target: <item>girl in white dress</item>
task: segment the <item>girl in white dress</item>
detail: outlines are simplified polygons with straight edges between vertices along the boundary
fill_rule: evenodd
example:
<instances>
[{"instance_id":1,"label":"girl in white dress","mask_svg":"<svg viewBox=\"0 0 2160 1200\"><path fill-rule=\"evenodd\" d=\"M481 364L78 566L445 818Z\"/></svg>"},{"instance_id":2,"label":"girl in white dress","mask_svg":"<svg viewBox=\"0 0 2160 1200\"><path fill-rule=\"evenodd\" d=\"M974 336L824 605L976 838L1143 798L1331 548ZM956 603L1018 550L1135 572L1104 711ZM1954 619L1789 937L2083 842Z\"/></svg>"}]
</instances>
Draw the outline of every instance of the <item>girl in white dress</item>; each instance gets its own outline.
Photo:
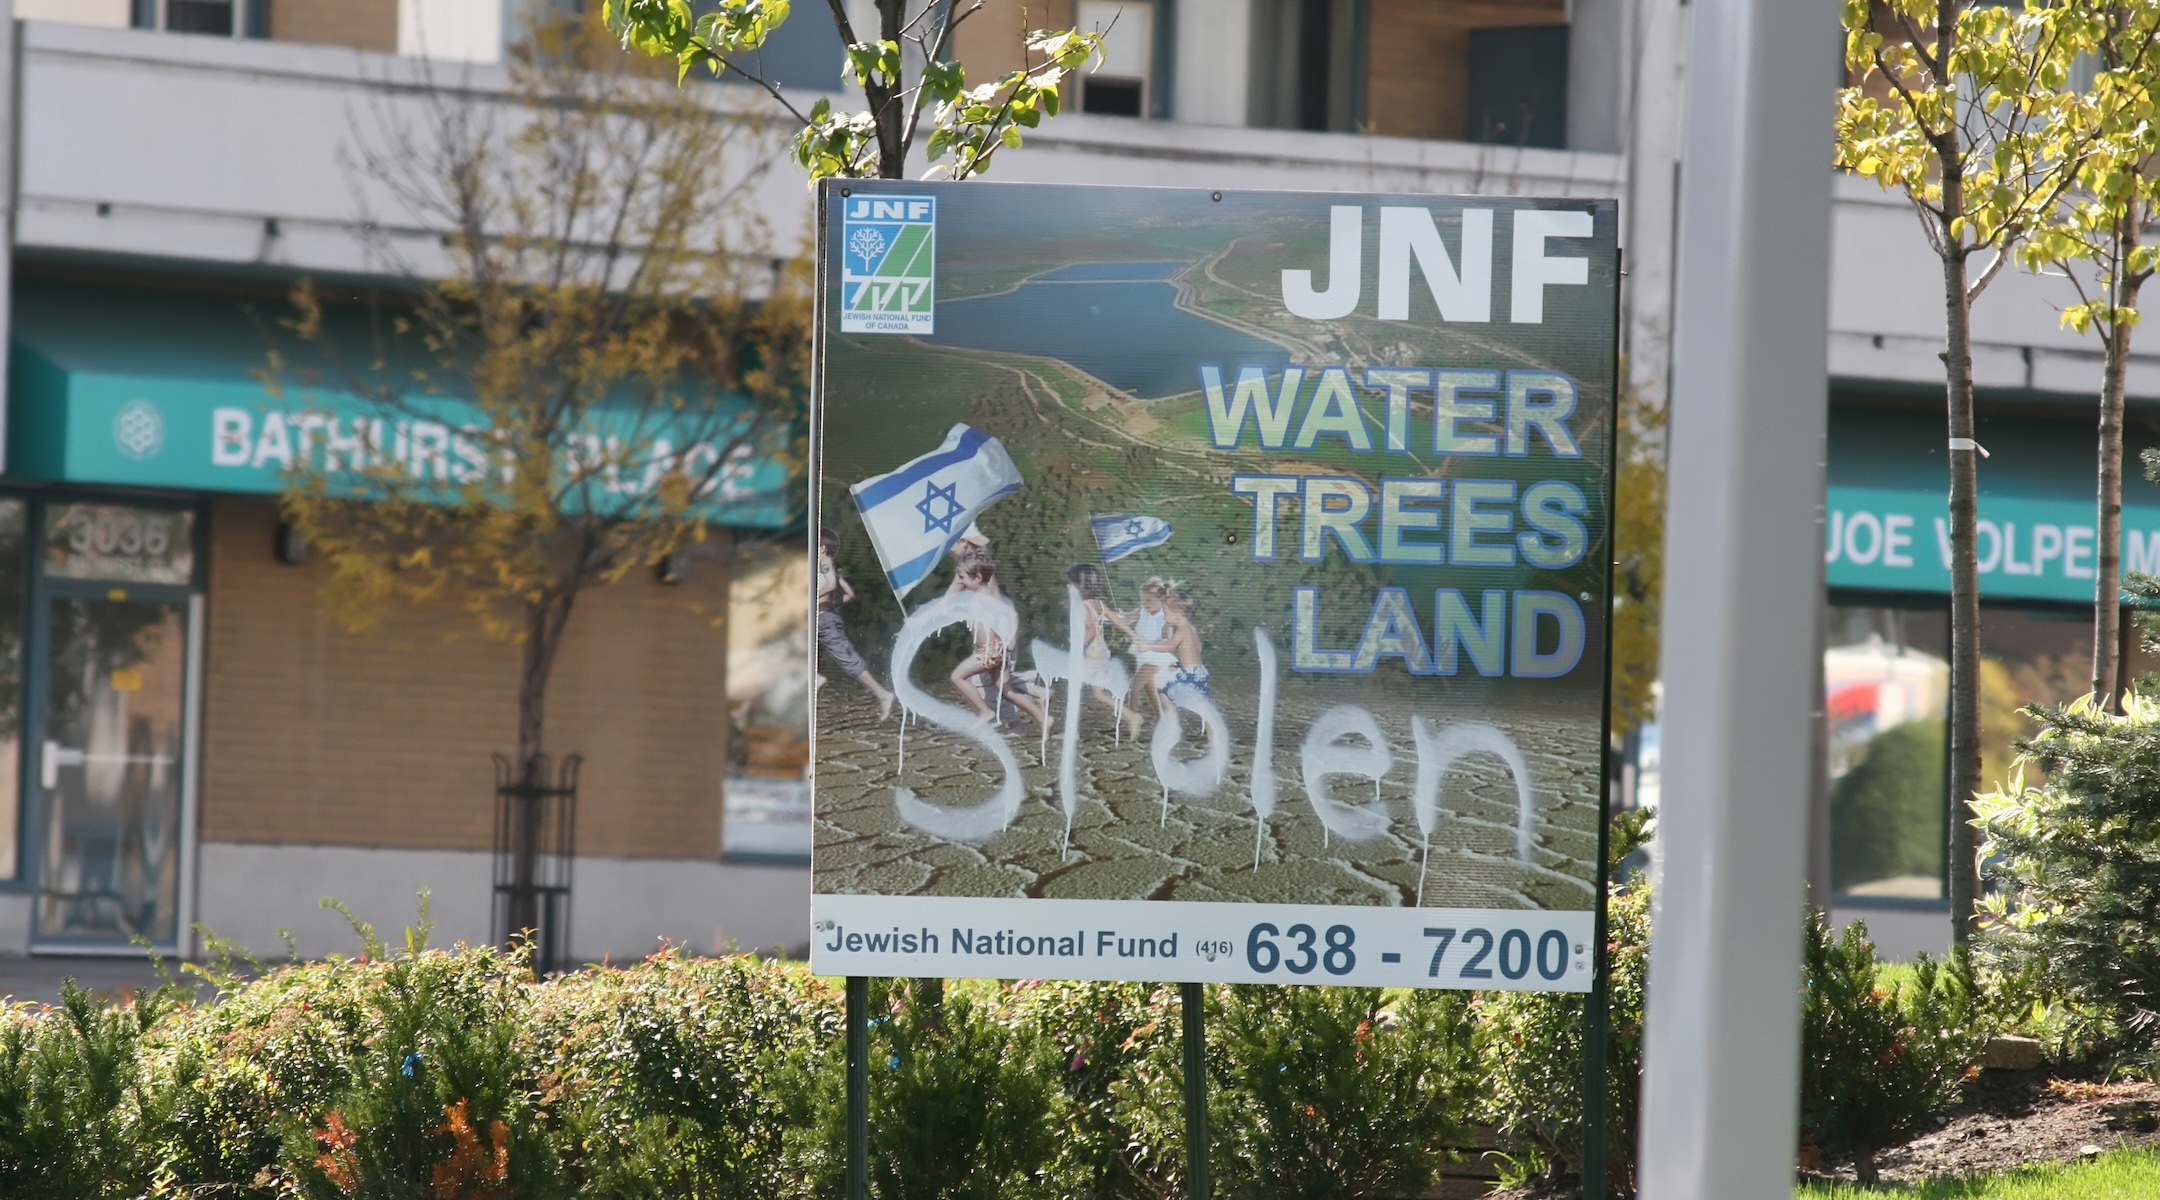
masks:
<instances>
[{"instance_id":1,"label":"girl in white dress","mask_svg":"<svg viewBox=\"0 0 2160 1200\"><path fill-rule=\"evenodd\" d=\"M1160 680L1178 666L1177 654L1154 647L1163 640L1169 618L1164 599L1179 585L1152 575L1141 587L1142 609L1131 616L1126 632L1131 636L1135 669L1133 688L1136 692L1153 697L1159 718L1166 715L1171 706L1160 692Z\"/></svg>"}]
</instances>

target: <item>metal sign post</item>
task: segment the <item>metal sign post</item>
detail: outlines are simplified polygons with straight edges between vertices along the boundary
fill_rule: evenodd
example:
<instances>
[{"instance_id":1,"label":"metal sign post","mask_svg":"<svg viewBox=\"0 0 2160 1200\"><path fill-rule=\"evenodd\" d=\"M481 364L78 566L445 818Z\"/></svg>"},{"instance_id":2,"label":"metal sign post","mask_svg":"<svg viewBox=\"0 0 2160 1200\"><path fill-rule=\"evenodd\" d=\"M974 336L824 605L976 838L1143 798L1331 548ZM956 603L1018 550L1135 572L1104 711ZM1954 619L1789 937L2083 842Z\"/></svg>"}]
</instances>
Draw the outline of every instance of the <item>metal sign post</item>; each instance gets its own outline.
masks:
<instances>
[{"instance_id":1,"label":"metal sign post","mask_svg":"<svg viewBox=\"0 0 2160 1200\"><path fill-rule=\"evenodd\" d=\"M868 1200L868 1033L869 979L862 976L849 976L845 981L846 1099L847 1200Z\"/></svg>"},{"instance_id":2,"label":"metal sign post","mask_svg":"<svg viewBox=\"0 0 2160 1200\"><path fill-rule=\"evenodd\" d=\"M1200 983L1180 983L1183 1082L1188 1189L1189 1200L1210 1200L1212 1193L1207 1105L1204 1011L1204 988Z\"/></svg>"},{"instance_id":3,"label":"metal sign post","mask_svg":"<svg viewBox=\"0 0 2160 1200\"><path fill-rule=\"evenodd\" d=\"M1640 1187L1644 1200L1766 1200L1790 1196L1796 1150L1800 964L1820 572L1819 467L1825 435L1832 108L1837 6L1828 0L1706 0L1696 5L1689 71L1671 424L1664 621L1663 791L1648 998Z\"/></svg>"}]
</instances>

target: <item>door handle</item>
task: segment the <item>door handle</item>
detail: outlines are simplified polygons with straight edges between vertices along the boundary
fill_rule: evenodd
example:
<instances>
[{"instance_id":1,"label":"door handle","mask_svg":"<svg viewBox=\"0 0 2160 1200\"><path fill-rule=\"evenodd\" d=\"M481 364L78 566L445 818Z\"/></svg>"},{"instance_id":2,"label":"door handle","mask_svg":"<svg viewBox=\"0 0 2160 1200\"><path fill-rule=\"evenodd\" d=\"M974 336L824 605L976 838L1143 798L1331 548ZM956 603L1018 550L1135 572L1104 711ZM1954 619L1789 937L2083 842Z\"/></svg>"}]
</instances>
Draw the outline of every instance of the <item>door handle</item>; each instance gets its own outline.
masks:
<instances>
[{"instance_id":1,"label":"door handle","mask_svg":"<svg viewBox=\"0 0 2160 1200\"><path fill-rule=\"evenodd\" d=\"M83 749L64 747L49 738L43 745L41 772L42 787L49 792L57 787L59 770L64 766L81 766L87 761L87 754Z\"/></svg>"},{"instance_id":2,"label":"door handle","mask_svg":"<svg viewBox=\"0 0 2160 1200\"><path fill-rule=\"evenodd\" d=\"M82 748L63 747L53 740L46 740L43 749L41 776L44 788L49 791L57 786L57 774L60 768L94 763L149 764L157 766L171 766L175 761L174 756L167 754L93 754Z\"/></svg>"}]
</instances>

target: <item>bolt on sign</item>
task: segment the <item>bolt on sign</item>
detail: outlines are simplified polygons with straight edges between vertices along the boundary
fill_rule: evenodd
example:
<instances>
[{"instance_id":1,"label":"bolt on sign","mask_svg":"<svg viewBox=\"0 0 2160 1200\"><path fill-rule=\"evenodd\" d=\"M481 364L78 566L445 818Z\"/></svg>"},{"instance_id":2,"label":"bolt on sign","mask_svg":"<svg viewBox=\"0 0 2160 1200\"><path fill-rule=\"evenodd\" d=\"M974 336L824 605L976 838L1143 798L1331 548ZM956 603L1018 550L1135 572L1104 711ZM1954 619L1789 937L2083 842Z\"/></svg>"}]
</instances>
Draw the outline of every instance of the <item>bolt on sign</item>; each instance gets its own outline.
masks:
<instances>
[{"instance_id":1,"label":"bolt on sign","mask_svg":"<svg viewBox=\"0 0 2160 1200\"><path fill-rule=\"evenodd\" d=\"M820 281L812 470L815 582L813 966L819 973L1305 983L1587 991L1602 825L1618 273L1615 202L828 180L819 193Z\"/></svg>"}]
</instances>

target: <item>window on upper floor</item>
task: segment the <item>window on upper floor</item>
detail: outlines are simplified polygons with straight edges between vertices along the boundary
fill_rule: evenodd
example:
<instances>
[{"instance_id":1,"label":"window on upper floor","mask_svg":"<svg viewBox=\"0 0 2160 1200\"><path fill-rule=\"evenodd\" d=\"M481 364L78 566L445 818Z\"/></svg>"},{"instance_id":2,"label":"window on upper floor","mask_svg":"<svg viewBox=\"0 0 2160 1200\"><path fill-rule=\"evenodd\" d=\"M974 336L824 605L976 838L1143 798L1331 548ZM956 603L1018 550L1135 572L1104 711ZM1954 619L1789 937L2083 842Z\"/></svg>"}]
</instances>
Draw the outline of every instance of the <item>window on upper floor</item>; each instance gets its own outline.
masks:
<instances>
[{"instance_id":1,"label":"window on upper floor","mask_svg":"<svg viewBox=\"0 0 2160 1200\"><path fill-rule=\"evenodd\" d=\"M268 34L274 40L343 47L394 54L399 44L399 0L268 0L270 12Z\"/></svg>"},{"instance_id":2,"label":"window on upper floor","mask_svg":"<svg viewBox=\"0 0 2160 1200\"><path fill-rule=\"evenodd\" d=\"M1504 5L1457 0L1364 0L1366 49L1357 127L1376 134L1475 142L1504 146L1563 148L1569 146L1570 75L1580 64L1573 62L1569 20L1594 19L1611 0L1520 0Z\"/></svg>"},{"instance_id":3,"label":"window on upper floor","mask_svg":"<svg viewBox=\"0 0 2160 1200\"><path fill-rule=\"evenodd\" d=\"M1153 3L1126 3L1122 0L1079 0L1078 27L1102 32L1105 44L1103 60L1094 71L1081 73L1080 108L1082 112L1139 118L1160 111L1160 97L1154 95L1156 56Z\"/></svg>"},{"instance_id":4,"label":"window on upper floor","mask_svg":"<svg viewBox=\"0 0 2160 1200\"><path fill-rule=\"evenodd\" d=\"M760 48L746 57L742 65L772 84L789 92L845 92L842 67L846 60L844 44L826 4L797 4L789 17ZM712 0L698 0L696 8L701 13L713 7ZM719 77L722 82L742 82L732 73ZM709 74L698 72L695 77L712 78Z\"/></svg>"},{"instance_id":5,"label":"window on upper floor","mask_svg":"<svg viewBox=\"0 0 2160 1200\"><path fill-rule=\"evenodd\" d=\"M1364 126L1366 40L1363 27L1374 7L1370 0L1256 0L1253 10L1252 35L1251 123L1259 126L1320 131L1350 131Z\"/></svg>"},{"instance_id":6,"label":"window on upper floor","mask_svg":"<svg viewBox=\"0 0 2160 1200\"><path fill-rule=\"evenodd\" d=\"M1466 140L1485 144L1559 149L1567 146L1569 40L1570 28L1564 24L1471 29L1468 37Z\"/></svg>"},{"instance_id":7,"label":"window on upper floor","mask_svg":"<svg viewBox=\"0 0 2160 1200\"><path fill-rule=\"evenodd\" d=\"M136 28L229 37L265 38L269 35L270 0L133 0L131 24Z\"/></svg>"}]
</instances>

